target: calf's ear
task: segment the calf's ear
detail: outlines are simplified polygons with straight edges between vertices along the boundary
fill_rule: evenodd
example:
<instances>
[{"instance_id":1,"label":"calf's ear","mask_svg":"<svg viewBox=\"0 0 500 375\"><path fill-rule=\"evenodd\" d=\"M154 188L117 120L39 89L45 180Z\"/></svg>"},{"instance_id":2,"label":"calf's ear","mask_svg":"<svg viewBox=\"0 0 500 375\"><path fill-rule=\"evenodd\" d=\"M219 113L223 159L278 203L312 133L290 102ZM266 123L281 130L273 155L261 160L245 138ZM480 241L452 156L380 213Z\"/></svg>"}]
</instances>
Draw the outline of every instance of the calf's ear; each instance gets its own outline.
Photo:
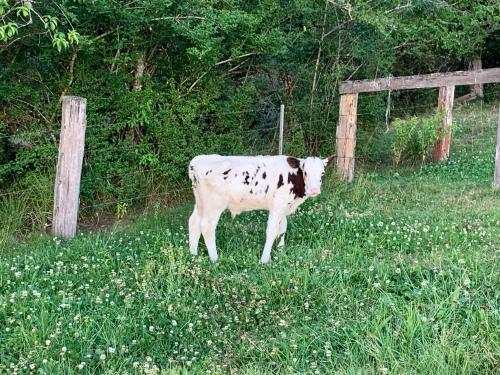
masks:
<instances>
[{"instance_id":1,"label":"calf's ear","mask_svg":"<svg viewBox=\"0 0 500 375\"><path fill-rule=\"evenodd\" d=\"M295 169L300 167L300 160L296 158L292 157L288 157L287 160L287 161L290 166L290 167L295 168Z\"/></svg>"},{"instance_id":2,"label":"calf's ear","mask_svg":"<svg viewBox=\"0 0 500 375\"><path fill-rule=\"evenodd\" d=\"M323 161L326 167L327 166L331 164L336 161L337 158L336 155L332 155L330 156L325 159L323 159Z\"/></svg>"}]
</instances>

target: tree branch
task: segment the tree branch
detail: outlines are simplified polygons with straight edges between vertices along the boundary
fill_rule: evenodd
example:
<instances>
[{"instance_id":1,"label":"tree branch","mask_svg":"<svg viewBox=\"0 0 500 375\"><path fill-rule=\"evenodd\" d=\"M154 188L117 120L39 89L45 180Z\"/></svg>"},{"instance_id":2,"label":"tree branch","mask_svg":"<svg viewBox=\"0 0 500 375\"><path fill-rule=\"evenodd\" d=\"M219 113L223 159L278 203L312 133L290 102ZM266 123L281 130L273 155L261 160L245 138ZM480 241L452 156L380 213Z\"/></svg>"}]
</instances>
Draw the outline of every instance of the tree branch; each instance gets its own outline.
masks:
<instances>
[{"instance_id":1,"label":"tree branch","mask_svg":"<svg viewBox=\"0 0 500 375\"><path fill-rule=\"evenodd\" d=\"M321 57L324 38L325 38L325 30L327 15L327 11L328 1L325 1L324 15L323 18L322 27L322 31L320 39L319 48L317 54L314 71L312 84L311 91L310 106L312 110L312 108L314 100L314 95L316 90L317 84L319 65Z\"/></svg>"},{"instance_id":2,"label":"tree branch","mask_svg":"<svg viewBox=\"0 0 500 375\"><path fill-rule=\"evenodd\" d=\"M199 82L209 71L208 70L206 71L200 75L200 77L190 86L185 94L181 95L182 96L187 96L192 90Z\"/></svg>"},{"instance_id":3,"label":"tree branch","mask_svg":"<svg viewBox=\"0 0 500 375\"><path fill-rule=\"evenodd\" d=\"M99 35L95 37L92 41L95 42L115 32L119 30L119 27L117 27L115 28L110 30Z\"/></svg>"},{"instance_id":4,"label":"tree branch","mask_svg":"<svg viewBox=\"0 0 500 375\"><path fill-rule=\"evenodd\" d=\"M194 16L190 15L186 16L176 15L178 16L171 16L154 18L149 21L171 20L174 20L189 19L206 20L206 17L198 16Z\"/></svg>"},{"instance_id":5,"label":"tree branch","mask_svg":"<svg viewBox=\"0 0 500 375\"><path fill-rule=\"evenodd\" d=\"M231 62L238 59L250 56L255 55L261 54L261 52L251 52L246 54L240 55L235 57L220 61L214 64L216 66L222 65L226 63Z\"/></svg>"},{"instance_id":6,"label":"tree branch","mask_svg":"<svg viewBox=\"0 0 500 375\"><path fill-rule=\"evenodd\" d=\"M407 4L401 5L401 4L392 9L388 10L385 11L385 14L389 14L390 13L395 12L408 8L413 7L413 5L410 0Z\"/></svg>"},{"instance_id":7,"label":"tree branch","mask_svg":"<svg viewBox=\"0 0 500 375\"><path fill-rule=\"evenodd\" d=\"M146 66L146 59L145 52L141 51L137 62L132 89L135 91L141 90L143 85L142 82L143 77Z\"/></svg>"},{"instance_id":8,"label":"tree branch","mask_svg":"<svg viewBox=\"0 0 500 375\"><path fill-rule=\"evenodd\" d=\"M74 47L73 48L72 56L70 61L69 68L70 77L68 83L64 88L60 96L59 102L62 103L63 96L65 96L68 90L72 84L74 80L74 66L76 61L78 49Z\"/></svg>"}]
</instances>

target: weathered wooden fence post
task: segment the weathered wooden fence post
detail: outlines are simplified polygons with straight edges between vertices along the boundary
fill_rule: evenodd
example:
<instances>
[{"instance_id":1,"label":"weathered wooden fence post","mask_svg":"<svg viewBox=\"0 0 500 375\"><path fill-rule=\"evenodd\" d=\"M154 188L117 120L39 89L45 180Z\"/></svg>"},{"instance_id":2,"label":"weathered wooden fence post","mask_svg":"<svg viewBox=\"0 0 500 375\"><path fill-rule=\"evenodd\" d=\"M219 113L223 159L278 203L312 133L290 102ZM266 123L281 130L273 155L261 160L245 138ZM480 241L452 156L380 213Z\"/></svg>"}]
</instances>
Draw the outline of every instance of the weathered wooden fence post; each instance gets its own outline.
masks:
<instances>
[{"instance_id":1,"label":"weathered wooden fence post","mask_svg":"<svg viewBox=\"0 0 500 375\"><path fill-rule=\"evenodd\" d=\"M483 94L483 84L475 84L471 86L471 94L472 94L476 97L480 97L481 99L484 95ZM474 60L470 62L469 70L481 70L482 68L482 61L483 60L479 59L478 60Z\"/></svg>"},{"instance_id":2,"label":"weathered wooden fence post","mask_svg":"<svg viewBox=\"0 0 500 375\"><path fill-rule=\"evenodd\" d=\"M454 95L455 86L444 86L439 88L438 109L440 116L440 124L437 131L442 137L436 141L434 148L434 161L448 160L449 155L451 136L450 128L452 124L452 115Z\"/></svg>"},{"instance_id":3,"label":"weathered wooden fence post","mask_svg":"<svg viewBox=\"0 0 500 375\"><path fill-rule=\"evenodd\" d=\"M340 98L339 121L337 126L336 139L337 171L342 178L350 182L353 180L354 174L355 156L356 134L357 108L358 96L357 92L348 94L342 94Z\"/></svg>"},{"instance_id":4,"label":"weathered wooden fence post","mask_svg":"<svg viewBox=\"0 0 500 375\"><path fill-rule=\"evenodd\" d=\"M500 189L500 105L499 107L498 126L497 130L496 151L495 168L493 186L494 184L494 188Z\"/></svg>"},{"instance_id":5,"label":"weathered wooden fence post","mask_svg":"<svg viewBox=\"0 0 500 375\"><path fill-rule=\"evenodd\" d=\"M86 122L86 98L70 96L64 96L62 102L62 117L58 159L55 183L54 188L54 202L52 232L54 236L70 239L74 237L76 232L79 204L80 182L83 159Z\"/></svg>"}]
</instances>

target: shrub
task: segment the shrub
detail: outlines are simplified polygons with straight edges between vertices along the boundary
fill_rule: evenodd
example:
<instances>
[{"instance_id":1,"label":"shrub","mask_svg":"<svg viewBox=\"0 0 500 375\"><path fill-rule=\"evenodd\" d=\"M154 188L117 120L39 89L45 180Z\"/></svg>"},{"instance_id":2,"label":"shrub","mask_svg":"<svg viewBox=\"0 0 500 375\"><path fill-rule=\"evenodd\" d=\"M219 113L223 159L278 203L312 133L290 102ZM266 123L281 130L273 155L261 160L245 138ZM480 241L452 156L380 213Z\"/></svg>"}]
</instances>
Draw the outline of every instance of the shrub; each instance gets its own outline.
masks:
<instances>
[{"instance_id":1,"label":"shrub","mask_svg":"<svg viewBox=\"0 0 500 375\"><path fill-rule=\"evenodd\" d=\"M394 129L394 133L392 150L393 160L397 166L401 161L406 160L414 161L419 160L424 164L428 149L433 145L438 138L444 135L436 131L439 125L440 115L438 112L430 116L422 117L413 116L407 119L396 119L393 124ZM451 132L451 129L446 130Z\"/></svg>"}]
</instances>

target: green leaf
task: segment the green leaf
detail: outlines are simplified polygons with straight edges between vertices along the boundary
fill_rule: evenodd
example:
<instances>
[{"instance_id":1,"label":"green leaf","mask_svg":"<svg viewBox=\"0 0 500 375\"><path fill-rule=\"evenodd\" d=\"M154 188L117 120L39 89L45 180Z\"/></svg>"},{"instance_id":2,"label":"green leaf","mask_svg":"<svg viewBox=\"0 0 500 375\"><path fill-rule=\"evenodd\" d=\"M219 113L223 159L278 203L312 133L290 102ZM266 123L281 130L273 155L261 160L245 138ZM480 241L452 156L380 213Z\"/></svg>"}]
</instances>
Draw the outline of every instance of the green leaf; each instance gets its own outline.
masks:
<instances>
[{"instance_id":1,"label":"green leaf","mask_svg":"<svg viewBox=\"0 0 500 375\"><path fill-rule=\"evenodd\" d=\"M73 29L69 31L67 35L67 40L68 40L70 44L78 44L79 42L80 34L75 30Z\"/></svg>"},{"instance_id":2,"label":"green leaf","mask_svg":"<svg viewBox=\"0 0 500 375\"><path fill-rule=\"evenodd\" d=\"M57 18L49 15L46 15L42 17L44 24L45 29L50 29L51 31L55 31L58 23Z\"/></svg>"},{"instance_id":3,"label":"green leaf","mask_svg":"<svg viewBox=\"0 0 500 375\"><path fill-rule=\"evenodd\" d=\"M53 18L52 18L49 24L51 30L54 31L56 29L57 25L57 19Z\"/></svg>"},{"instance_id":4,"label":"green leaf","mask_svg":"<svg viewBox=\"0 0 500 375\"><path fill-rule=\"evenodd\" d=\"M10 38L17 34L18 30L18 26L16 23L10 22L5 26L6 30L6 34L8 38Z\"/></svg>"},{"instance_id":5,"label":"green leaf","mask_svg":"<svg viewBox=\"0 0 500 375\"><path fill-rule=\"evenodd\" d=\"M58 32L54 34L53 39L53 46L60 52L69 46L69 42L66 39L64 33L60 32Z\"/></svg>"},{"instance_id":6,"label":"green leaf","mask_svg":"<svg viewBox=\"0 0 500 375\"><path fill-rule=\"evenodd\" d=\"M27 6L23 5L17 8L17 13L16 13L18 17L20 16L24 17L28 17L29 13L30 15L30 10Z\"/></svg>"}]
</instances>

